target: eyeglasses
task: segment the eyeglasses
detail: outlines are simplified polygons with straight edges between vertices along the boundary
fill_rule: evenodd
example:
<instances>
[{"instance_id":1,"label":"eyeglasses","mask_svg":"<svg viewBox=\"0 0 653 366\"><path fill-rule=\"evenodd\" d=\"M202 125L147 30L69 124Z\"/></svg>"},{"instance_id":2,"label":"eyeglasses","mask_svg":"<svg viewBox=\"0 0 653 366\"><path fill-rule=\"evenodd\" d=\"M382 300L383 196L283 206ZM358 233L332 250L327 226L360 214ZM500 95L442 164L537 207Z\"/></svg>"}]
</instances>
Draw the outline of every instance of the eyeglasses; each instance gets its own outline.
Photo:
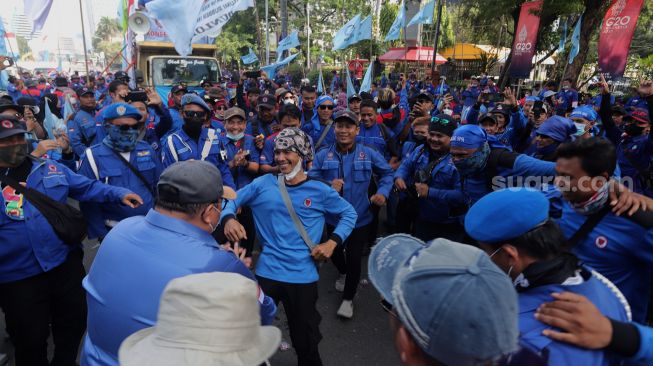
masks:
<instances>
[{"instance_id":1,"label":"eyeglasses","mask_svg":"<svg viewBox=\"0 0 653 366\"><path fill-rule=\"evenodd\" d=\"M137 130L139 129L139 128L138 124L133 124L135 125L120 125L116 126L122 131Z\"/></svg>"},{"instance_id":2,"label":"eyeglasses","mask_svg":"<svg viewBox=\"0 0 653 366\"><path fill-rule=\"evenodd\" d=\"M397 314L394 312L392 304L391 304L384 299L380 299L380 304L383 310L387 313L396 318L398 318Z\"/></svg>"},{"instance_id":3,"label":"eyeglasses","mask_svg":"<svg viewBox=\"0 0 653 366\"><path fill-rule=\"evenodd\" d=\"M206 112L204 111L185 111L183 112L186 117L193 118L205 118L206 116Z\"/></svg>"},{"instance_id":4,"label":"eyeglasses","mask_svg":"<svg viewBox=\"0 0 653 366\"><path fill-rule=\"evenodd\" d=\"M447 125L452 122L451 121L447 119L443 118L440 118L436 116L432 116L430 122L433 123L438 123L443 125Z\"/></svg>"},{"instance_id":5,"label":"eyeglasses","mask_svg":"<svg viewBox=\"0 0 653 366\"><path fill-rule=\"evenodd\" d=\"M333 110L334 108L334 106L332 105L320 105L318 108L321 110Z\"/></svg>"}]
</instances>

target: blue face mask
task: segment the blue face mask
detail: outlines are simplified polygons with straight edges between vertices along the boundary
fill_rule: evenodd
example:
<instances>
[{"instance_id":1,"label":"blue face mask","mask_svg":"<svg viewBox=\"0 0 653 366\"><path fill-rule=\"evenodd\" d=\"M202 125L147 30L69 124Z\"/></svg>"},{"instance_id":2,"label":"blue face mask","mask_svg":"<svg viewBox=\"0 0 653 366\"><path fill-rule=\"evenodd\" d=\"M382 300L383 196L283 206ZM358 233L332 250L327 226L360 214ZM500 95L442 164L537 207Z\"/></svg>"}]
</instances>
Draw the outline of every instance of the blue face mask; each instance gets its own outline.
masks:
<instances>
[{"instance_id":1,"label":"blue face mask","mask_svg":"<svg viewBox=\"0 0 653 366\"><path fill-rule=\"evenodd\" d=\"M534 157L540 158L549 156L557 150L558 145L557 143L553 143L544 147L537 147L536 151L535 152Z\"/></svg>"},{"instance_id":2,"label":"blue face mask","mask_svg":"<svg viewBox=\"0 0 653 366\"><path fill-rule=\"evenodd\" d=\"M138 129L133 129L121 130L120 126L113 125L109 125L105 127L107 135L104 139L103 143L112 149L121 152L125 152L132 151L136 144L138 137L139 132Z\"/></svg>"},{"instance_id":3,"label":"blue face mask","mask_svg":"<svg viewBox=\"0 0 653 366\"><path fill-rule=\"evenodd\" d=\"M454 161L454 165L461 176L468 176L478 172L484 168L486 164L490 151L489 145L487 143L483 143L485 144L481 147L469 157L458 161Z\"/></svg>"},{"instance_id":4,"label":"blue face mask","mask_svg":"<svg viewBox=\"0 0 653 366\"><path fill-rule=\"evenodd\" d=\"M244 132L238 133L240 134L235 134L235 135L228 132L227 131L226 135L229 139L233 141L237 141L241 140L244 136Z\"/></svg>"}]
</instances>

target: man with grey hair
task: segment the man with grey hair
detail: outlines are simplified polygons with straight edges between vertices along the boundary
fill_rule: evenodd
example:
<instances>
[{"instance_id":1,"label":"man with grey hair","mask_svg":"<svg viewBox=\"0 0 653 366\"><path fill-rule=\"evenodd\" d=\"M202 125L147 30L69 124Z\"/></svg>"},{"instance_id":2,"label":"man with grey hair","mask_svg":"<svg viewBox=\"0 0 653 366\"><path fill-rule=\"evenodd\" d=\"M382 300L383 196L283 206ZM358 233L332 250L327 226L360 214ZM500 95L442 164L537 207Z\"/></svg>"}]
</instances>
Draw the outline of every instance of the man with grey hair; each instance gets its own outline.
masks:
<instances>
[{"instance_id":1,"label":"man with grey hair","mask_svg":"<svg viewBox=\"0 0 653 366\"><path fill-rule=\"evenodd\" d=\"M131 334L155 323L160 298L167 283L173 279L195 273L216 272L234 272L254 280L253 276L244 263L245 253L234 254L219 247L211 235L218 225L222 208L227 200L236 198L235 191L224 185L221 175L215 165L206 161L190 160L173 164L163 172L157 185L157 196L155 207L144 216L137 216L123 220L110 231L103 243L83 284L87 292L88 314L88 326L81 357L81 365L118 365L118 350L122 341ZM275 302L260 291L259 296L261 316L265 325L271 323L276 312Z\"/></svg>"},{"instance_id":2,"label":"man with grey hair","mask_svg":"<svg viewBox=\"0 0 653 366\"><path fill-rule=\"evenodd\" d=\"M309 178L302 168L302 162L313 160L313 153L309 137L299 128L286 128L280 132L275 141L275 159L280 171L279 175L267 174L256 179L238 191L238 197L223 210L222 219L226 236L232 243L246 238L245 230L236 218L237 209L244 206L252 208L256 229L263 248L256 267L257 279L262 289L277 302L282 301L289 323L291 340L297 354L299 366L321 366L322 362L317 348L321 337L319 329L320 315L315 307L318 295L317 287L318 273L315 261L329 259L337 246L343 244L355 226L357 215L353 207L332 188L323 182ZM326 215L335 219L335 229L327 241L321 241Z\"/></svg>"}]
</instances>

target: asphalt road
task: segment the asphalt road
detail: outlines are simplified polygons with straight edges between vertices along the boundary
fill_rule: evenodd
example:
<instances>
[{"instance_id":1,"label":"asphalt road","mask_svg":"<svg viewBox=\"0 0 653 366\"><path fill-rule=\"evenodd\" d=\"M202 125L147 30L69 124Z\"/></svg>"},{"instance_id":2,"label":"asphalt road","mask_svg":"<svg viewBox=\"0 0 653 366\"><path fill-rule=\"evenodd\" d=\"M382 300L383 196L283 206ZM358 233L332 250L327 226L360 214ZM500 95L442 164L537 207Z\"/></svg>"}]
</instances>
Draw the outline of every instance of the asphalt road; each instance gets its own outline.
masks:
<instances>
[{"instance_id":1,"label":"asphalt road","mask_svg":"<svg viewBox=\"0 0 653 366\"><path fill-rule=\"evenodd\" d=\"M387 316L379 304L379 296L371 284L362 284L354 301L354 318L350 320L343 320L337 317L336 312L340 304L341 294L336 292L333 285L337 276L337 272L332 264L328 263L322 266L320 275L318 309L322 316L321 329L323 339L320 345L320 351L324 365L345 366L391 366L400 365L399 358L396 354L389 329ZM272 366L296 366L296 356L292 348L285 351L279 351L270 359ZM4 316L0 311L0 353L11 354L11 345L5 332ZM276 325L282 329L284 340L290 342L284 311L280 305ZM85 243L85 264L88 270L97 250L94 243ZM366 262L368 257L364 257L363 278L367 278Z\"/></svg>"}]
</instances>

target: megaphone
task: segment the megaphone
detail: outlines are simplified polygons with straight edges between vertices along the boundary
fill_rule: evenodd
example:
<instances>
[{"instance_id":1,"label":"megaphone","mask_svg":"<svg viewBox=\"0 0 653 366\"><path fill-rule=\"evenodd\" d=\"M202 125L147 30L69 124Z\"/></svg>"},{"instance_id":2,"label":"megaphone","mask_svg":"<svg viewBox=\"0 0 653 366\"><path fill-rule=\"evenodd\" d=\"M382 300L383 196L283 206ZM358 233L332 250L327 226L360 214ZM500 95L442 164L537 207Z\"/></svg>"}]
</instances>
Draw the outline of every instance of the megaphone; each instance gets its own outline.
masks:
<instances>
[{"instance_id":1,"label":"megaphone","mask_svg":"<svg viewBox=\"0 0 653 366\"><path fill-rule=\"evenodd\" d=\"M145 34L149 31L151 27L150 20L144 12L136 11L128 18L128 26L134 33L139 34Z\"/></svg>"}]
</instances>

